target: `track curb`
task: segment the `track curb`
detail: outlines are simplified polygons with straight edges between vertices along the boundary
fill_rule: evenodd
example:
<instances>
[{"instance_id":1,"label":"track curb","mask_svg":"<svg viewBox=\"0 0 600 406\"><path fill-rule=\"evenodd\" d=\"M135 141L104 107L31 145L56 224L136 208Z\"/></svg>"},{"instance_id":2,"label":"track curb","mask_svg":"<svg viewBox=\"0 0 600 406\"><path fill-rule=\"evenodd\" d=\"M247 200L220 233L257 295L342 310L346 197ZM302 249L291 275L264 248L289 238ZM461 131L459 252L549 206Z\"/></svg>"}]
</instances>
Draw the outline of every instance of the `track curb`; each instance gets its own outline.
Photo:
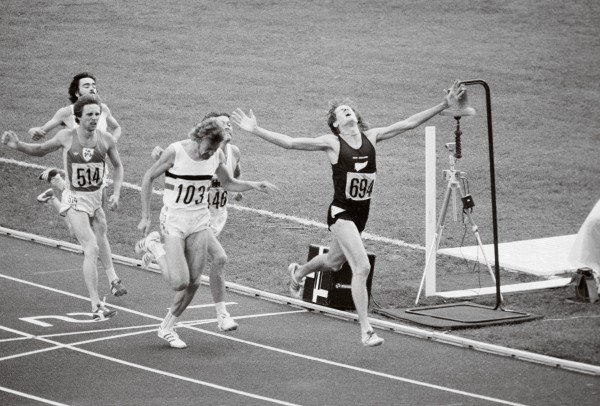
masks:
<instances>
[{"instance_id":1,"label":"track curb","mask_svg":"<svg viewBox=\"0 0 600 406\"><path fill-rule=\"evenodd\" d=\"M587 364L505 347L463 338L440 332L432 331L375 318L369 318L370 323L375 327L406 335L494 354L508 357L528 362L536 363L586 374L600 376L600 366ZM356 314L331 308L276 294L248 287L230 282L226 282L226 288L230 291L278 303L306 309L326 315L348 321L359 322ZM83 253L79 245L6 228L0 226L0 234L10 237L37 243L77 253ZM141 261L127 257L113 254L113 260L117 263L141 269ZM148 271L160 274L158 266L151 264ZM201 283L208 284L209 278L203 274Z\"/></svg>"}]
</instances>

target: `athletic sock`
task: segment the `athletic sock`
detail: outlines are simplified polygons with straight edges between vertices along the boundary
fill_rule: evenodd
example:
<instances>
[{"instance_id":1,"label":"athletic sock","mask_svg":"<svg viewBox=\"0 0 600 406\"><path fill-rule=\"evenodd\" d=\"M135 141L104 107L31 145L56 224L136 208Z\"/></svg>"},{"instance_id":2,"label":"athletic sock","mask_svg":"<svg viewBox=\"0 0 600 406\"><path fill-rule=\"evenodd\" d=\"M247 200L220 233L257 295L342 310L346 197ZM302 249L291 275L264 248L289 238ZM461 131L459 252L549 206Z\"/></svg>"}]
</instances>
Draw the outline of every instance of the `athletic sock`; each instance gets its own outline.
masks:
<instances>
[{"instance_id":1,"label":"athletic sock","mask_svg":"<svg viewBox=\"0 0 600 406\"><path fill-rule=\"evenodd\" d=\"M167 330L172 330L178 318L178 317L173 315L170 310L169 310L165 318L161 324L159 328Z\"/></svg>"},{"instance_id":2,"label":"athletic sock","mask_svg":"<svg viewBox=\"0 0 600 406\"><path fill-rule=\"evenodd\" d=\"M219 303L215 303L215 306L217 315L219 315L227 313L225 302L217 302Z\"/></svg>"},{"instance_id":3,"label":"athletic sock","mask_svg":"<svg viewBox=\"0 0 600 406\"><path fill-rule=\"evenodd\" d=\"M147 247L148 251L154 256L157 261L158 259L166 254L163 244L159 242L152 242L147 245Z\"/></svg>"}]
</instances>

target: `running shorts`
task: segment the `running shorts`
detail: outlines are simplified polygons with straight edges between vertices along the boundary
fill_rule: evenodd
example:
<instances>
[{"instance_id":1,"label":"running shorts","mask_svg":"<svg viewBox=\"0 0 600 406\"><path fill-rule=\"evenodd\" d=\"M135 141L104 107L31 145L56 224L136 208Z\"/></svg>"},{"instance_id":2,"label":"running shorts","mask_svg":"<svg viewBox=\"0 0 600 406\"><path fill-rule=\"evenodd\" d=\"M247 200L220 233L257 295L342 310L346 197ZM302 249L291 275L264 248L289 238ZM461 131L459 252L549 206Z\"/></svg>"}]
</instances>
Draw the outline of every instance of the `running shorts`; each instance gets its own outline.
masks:
<instances>
[{"instance_id":1,"label":"running shorts","mask_svg":"<svg viewBox=\"0 0 600 406\"><path fill-rule=\"evenodd\" d=\"M369 210L370 206L342 208L337 205L336 202L332 202L328 208L327 222L329 229L337 220L342 219L352 221L356 226L360 234L365 229L369 214Z\"/></svg>"},{"instance_id":2,"label":"running shorts","mask_svg":"<svg viewBox=\"0 0 600 406\"><path fill-rule=\"evenodd\" d=\"M90 218L94 217L96 210L102 207L103 194L103 190L101 189L92 192L74 191L65 188L62 193L60 215L66 216L66 212L70 209L87 213Z\"/></svg>"},{"instance_id":3,"label":"running shorts","mask_svg":"<svg viewBox=\"0 0 600 406\"><path fill-rule=\"evenodd\" d=\"M162 236L174 236L183 239L185 239L192 234L206 230L210 228L210 215L208 209L203 210L191 211L171 209L165 206L162 207L160 215L160 225Z\"/></svg>"}]
</instances>

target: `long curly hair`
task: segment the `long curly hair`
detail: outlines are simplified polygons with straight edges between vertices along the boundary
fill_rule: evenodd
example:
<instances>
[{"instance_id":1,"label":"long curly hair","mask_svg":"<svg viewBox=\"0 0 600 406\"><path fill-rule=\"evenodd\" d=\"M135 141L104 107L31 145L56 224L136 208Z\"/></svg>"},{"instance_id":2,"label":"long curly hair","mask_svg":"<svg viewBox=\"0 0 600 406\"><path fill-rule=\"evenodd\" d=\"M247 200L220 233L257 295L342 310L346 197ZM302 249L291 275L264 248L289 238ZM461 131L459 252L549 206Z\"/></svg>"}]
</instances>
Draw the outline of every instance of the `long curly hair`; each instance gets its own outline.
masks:
<instances>
[{"instance_id":1,"label":"long curly hair","mask_svg":"<svg viewBox=\"0 0 600 406\"><path fill-rule=\"evenodd\" d=\"M203 121L209 118L225 116L224 117L230 118L230 114L225 112L219 112L213 111L208 113L203 117L202 121Z\"/></svg>"},{"instance_id":2,"label":"long curly hair","mask_svg":"<svg viewBox=\"0 0 600 406\"><path fill-rule=\"evenodd\" d=\"M73 105L78 99L77 93L79 89L79 84L80 80L86 78L90 78L96 82L96 78L92 74L88 72L83 72L74 76L69 86L68 92L70 101Z\"/></svg>"},{"instance_id":3,"label":"long curly hair","mask_svg":"<svg viewBox=\"0 0 600 406\"><path fill-rule=\"evenodd\" d=\"M327 122L329 127L333 134L338 135L340 132L339 128L333 125L337 120L336 116L335 111L338 107L342 105L346 105L350 107L354 112L357 118L357 124L361 133L369 129L369 124L363 120L362 116L355 106L355 104L351 99L346 98L342 100L336 99L329 102L329 109L327 115Z\"/></svg>"},{"instance_id":4,"label":"long curly hair","mask_svg":"<svg viewBox=\"0 0 600 406\"><path fill-rule=\"evenodd\" d=\"M220 143L224 140L224 136L225 132L219 121L214 116L209 118L205 119L195 126L188 134L189 138L199 143L202 139L207 139L211 144Z\"/></svg>"}]
</instances>

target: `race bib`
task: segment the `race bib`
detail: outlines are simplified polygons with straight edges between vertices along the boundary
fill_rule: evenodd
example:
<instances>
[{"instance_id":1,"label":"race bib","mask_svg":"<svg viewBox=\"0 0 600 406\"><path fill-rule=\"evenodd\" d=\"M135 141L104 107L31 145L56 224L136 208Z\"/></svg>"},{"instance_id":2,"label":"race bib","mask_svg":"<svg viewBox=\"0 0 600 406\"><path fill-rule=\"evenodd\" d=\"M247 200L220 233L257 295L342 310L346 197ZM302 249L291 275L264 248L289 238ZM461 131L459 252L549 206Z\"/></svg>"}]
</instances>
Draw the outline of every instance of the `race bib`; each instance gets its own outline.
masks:
<instances>
[{"instance_id":1,"label":"race bib","mask_svg":"<svg viewBox=\"0 0 600 406\"><path fill-rule=\"evenodd\" d=\"M174 198L173 202L176 206L199 205L205 202L208 196L208 186L206 181L200 182L187 182L179 179L174 188Z\"/></svg>"},{"instance_id":2,"label":"race bib","mask_svg":"<svg viewBox=\"0 0 600 406\"><path fill-rule=\"evenodd\" d=\"M100 162L95 163L86 163L88 164L76 163L72 163L72 173L71 182L73 187L77 189L82 188L95 187L99 187L102 183L104 175L104 164Z\"/></svg>"},{"instance_id":3,"label":"race bib","mask_svg":"<svg viewBox=\"0 0 600 406\"><path fill-rule=\"evenodd\" d=\"M219 209L223 207L227 204L227 191L221 188L209 188L209 205L214 208Z\"/></svg>"},{"instance_id":4,"label":"race bib","mask_svg":"<svg viewBox=\"0 0 600 406\"><path fill-rule=\"evenodd\" d=\"M77 197L69 193L67 197L67 204L72 208L76 208L77 206L78 201Z\"/></svg>"},{"instance_id":5,"label":"race bib","mask_svg":"<svg viewBox=\"0 0 600 406\"><path fill-rule=\"evenodd\" d=\"M376 173L356 173L348 172L346 182L345 194L347 199L360 201L371 199L374 184L376 177Z\"/></svg>"}]
</instances>

